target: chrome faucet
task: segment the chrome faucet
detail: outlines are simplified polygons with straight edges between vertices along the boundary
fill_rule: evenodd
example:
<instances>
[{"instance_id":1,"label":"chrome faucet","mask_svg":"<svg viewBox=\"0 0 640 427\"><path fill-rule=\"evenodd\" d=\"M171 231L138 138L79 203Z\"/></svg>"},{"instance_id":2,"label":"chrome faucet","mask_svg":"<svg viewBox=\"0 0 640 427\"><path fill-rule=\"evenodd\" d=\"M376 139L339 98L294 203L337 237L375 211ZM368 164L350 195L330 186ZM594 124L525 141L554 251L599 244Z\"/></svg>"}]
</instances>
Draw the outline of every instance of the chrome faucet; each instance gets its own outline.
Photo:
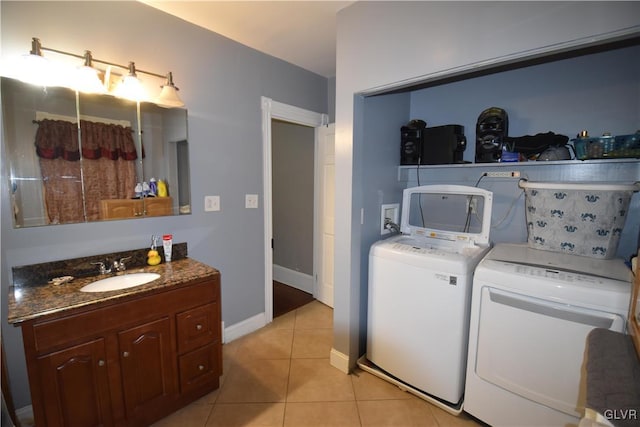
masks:
<instances>
[{"instance_id":1,"label":"chrome faucet","mask_svg":"<svg viewBox=\"0 0 640 427\"><path fill-rule=\"evenodd\" d=\"M113 269L118 272L121 272L126 270L126 266L124 262L125 261L131 258L132 257L124 257L119 260L120 261L115 260L113 261L113 265L112 269Z\"/></svg>"},{"instance_id":2,"label":"chrome faucet","mask_svg":"<svg viewBox=\"0 0 640 427\"><path fill-rule=\"evenodd\" d=\"M97 265L98 265L100 274L102 275L106 274L111 273L111 269L109 268L108 270L104 262L92 262L92 264Z\"/></svg>"},{"instance_id":3,"label":"chrome faucet","mask_svg":"<svg viewBox=\"0 0 640 427\"><path fill-rule=\"evenodd\" d=\"M132 257L124 257L119 260L114 260L111 264L99 261L100 262L93 262L94 265L98 265L99 269L99 273L102 275L111 273L113 271L118 272L122 272L126 270L125 261ZM107 265L110 265L110 268L107 268Z\"/></svg>"}]
</instances>

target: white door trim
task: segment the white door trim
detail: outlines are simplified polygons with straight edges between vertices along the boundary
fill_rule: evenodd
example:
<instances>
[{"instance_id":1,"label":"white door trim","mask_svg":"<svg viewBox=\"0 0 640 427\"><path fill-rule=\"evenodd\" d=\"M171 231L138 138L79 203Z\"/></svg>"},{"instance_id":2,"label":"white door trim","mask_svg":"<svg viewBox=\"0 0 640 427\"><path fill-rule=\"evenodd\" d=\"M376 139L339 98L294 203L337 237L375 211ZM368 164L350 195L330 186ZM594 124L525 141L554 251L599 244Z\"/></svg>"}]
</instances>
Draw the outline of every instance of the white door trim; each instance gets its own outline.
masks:
<instances>
[{"instance_id":1,"label":"white door trim","mask_svg":"<svg viewBox=\"0 0 640 427\"><path fill-rule=\"evenodd\" d=\"M273 275L273 264L272 241L273 234L272 197L272 143L271 120L275 119L316 128L328 124L328 115L314 112L297 107L277 102L267 97L261 97L263 149L263 199L264 221L264 233L265 311L265 322L270 323L273 319L273 291L272 287ZM314 215L314 255L318 243L318 238L315 234L317 229L316 223L318 215ZM316 278L316 260L314 256L313 278ZM315 136L314 151L317 155L318 142ZM314 205L314 213L318 206ZM315 169L314 176L319 172ZM314 177L314 187L317 181Z\"/></svg>"}]
</instances>

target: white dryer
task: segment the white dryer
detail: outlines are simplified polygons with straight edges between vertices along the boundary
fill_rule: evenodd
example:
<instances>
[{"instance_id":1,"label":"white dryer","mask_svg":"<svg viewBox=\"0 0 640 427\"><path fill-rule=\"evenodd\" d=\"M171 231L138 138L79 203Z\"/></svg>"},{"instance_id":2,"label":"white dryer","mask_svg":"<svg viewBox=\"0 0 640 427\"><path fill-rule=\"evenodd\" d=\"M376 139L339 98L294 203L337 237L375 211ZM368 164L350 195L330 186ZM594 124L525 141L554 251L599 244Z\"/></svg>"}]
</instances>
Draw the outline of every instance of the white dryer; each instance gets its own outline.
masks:
<instances>
[{"instance_id":1,"label":"white dryer","mask_svg":"<svg viewBox=\"0 0 640 427\"><path fill-rule=\"evenodd\" d=\"M582 368L587 334L596 327L624 332L629 307L631 284L631 272L621 259L605 260L532 249L526 245L514 244L496 244L476 268L473 284L464 411L493 426L556 426L577 425L584 409L585 399L582 377Z\"/></svg>"},{"instance_id":2,"label":"white dryer","mask_svg":"<svg viewBox=\"0 0 640 427\"><path fill-rule=\"evenodd\" d=\"M489 235L492 201L492 192L474 187L441 185L407 188L403 195L401 229L404 234L375 243L370 249L367 338L367 353L359 362L360 367L379 376L452 413L459 413L462 405L467 352L469 310L473 272L475 267L489 249Z\"/></svg>"}]
</instances>

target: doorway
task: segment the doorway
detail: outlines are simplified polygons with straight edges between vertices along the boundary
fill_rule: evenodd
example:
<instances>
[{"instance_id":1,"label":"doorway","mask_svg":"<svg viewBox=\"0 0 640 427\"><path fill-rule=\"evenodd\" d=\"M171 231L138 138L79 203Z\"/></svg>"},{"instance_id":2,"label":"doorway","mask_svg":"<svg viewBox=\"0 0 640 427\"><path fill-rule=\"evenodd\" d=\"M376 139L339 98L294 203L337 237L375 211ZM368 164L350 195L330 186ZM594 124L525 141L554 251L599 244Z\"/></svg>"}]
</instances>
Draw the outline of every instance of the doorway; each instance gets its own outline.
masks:
<instances>
[{"instance_id":1,"label":"doorway","mask_svg":"<svg viewBox=\"0 0 640 427\"><path fill-rule=\"evenodd\" d=\"M314 158L317 158L319 147L318 128L327 126L329 116L271 100L270 98L262 97L261 102L262 110L263 156L264 232L264 248L265 258L264 262L265 292L265 322L270 323L273 319L273 244L273 192L272 181L273 177L272 152L272 121L276 119L280 122L291 123L314 128ZM311 277L314 298L317 294L318 270L319 259L323 258L318 246L318 215L313 214L313 264ZM318 168L314 166L314 213L318 206L318 184L320 179L318 175Z\"/></svg>"},{"instance_id":2,"label":"doorway","mask_svg":"<svg viewBox=\"0 0 640 427\"><path fill-rule=\"evenodd\" d=\"M272 157L272 191L273 269L273 314L274 318L293 310L313 300L314 264L313 250L314 246L314 195L315 131L313 127L288 122L273 118L271 123L272 133L271 143Z\"/></svg>"}]
</instances>

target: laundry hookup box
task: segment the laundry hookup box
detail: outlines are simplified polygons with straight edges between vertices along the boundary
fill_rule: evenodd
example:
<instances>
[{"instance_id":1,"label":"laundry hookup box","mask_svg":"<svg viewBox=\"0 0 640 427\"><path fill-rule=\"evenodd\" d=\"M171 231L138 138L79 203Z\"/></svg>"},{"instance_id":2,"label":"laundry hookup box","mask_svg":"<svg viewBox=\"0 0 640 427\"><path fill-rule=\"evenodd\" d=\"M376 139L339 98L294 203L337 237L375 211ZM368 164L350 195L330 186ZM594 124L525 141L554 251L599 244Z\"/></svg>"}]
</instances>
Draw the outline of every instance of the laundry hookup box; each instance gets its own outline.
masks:
<instances>
[{"instance_id":1,"label":"laundry hookup box","mask_svg":"<svg viewBox=\"0 0 640 427\"><path fill-rule=\"evenodd\" d=\"M595 258L606 259L615 257L619 241L625 222L633 193L640 190L640 182L627 184L623 183L542 182L532 182L522 179L518 185L525 191L525 211L528 234L528 246L532 248Z\"/></svg>"}]
</instances>

